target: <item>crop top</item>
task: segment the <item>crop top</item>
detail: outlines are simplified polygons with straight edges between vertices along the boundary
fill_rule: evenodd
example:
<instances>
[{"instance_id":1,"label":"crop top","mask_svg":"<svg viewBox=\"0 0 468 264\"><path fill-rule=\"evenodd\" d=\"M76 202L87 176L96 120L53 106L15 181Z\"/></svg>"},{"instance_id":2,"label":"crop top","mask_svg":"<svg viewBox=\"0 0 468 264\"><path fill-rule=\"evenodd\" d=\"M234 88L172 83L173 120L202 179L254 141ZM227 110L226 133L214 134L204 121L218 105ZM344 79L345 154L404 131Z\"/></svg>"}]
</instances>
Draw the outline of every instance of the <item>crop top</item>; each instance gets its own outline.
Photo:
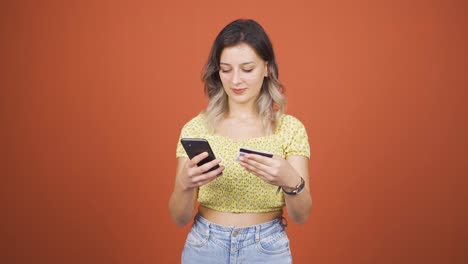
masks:
<instances>
[{"instance_id":1,"label":"crop top","mask_svg":"<svg viewBox=\"0 0 468 264\"><path fill-rule=\"evenodd\" d=\"M268 152L284 157L293 156L305 156L310 159L310 149L307 134L304 125L293 116L284 114L281 116L275 134L247 139L234 139L216 134L208 133L205 123L205 118L203 114L199 114L183 126L176 151L176 157L188 157L180 142L180 138L205 138L209 143L216 157L222 159L221 163L225 168L222 175L208 184L200 187L198 191L198 202L204 206L219 211L238 213L256 213L276 211L281 210L285 204L283 192L277 193L277 186L268 184L253 174L246 171L236 160L240 146Z\"/></svg>"}]
</instances>

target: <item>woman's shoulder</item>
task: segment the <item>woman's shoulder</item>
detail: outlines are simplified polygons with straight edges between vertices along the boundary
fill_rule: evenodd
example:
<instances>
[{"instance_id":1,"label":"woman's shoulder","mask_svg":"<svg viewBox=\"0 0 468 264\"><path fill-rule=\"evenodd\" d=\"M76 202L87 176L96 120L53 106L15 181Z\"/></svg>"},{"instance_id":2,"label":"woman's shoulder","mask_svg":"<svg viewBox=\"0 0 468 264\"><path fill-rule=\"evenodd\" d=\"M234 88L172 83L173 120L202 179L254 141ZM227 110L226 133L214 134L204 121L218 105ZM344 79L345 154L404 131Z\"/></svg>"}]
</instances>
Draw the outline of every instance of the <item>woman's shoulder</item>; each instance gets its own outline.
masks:
<instances>
[{"instance_id":1,"label":"woman's shoulder","mask_svg":"<svg viewBox=\"0 0 468 264\"><path fill-rule=\"evenodd\" d=\"M283 115L281 122L279 135L283 141L283 145L286 156L303 156L310 157L310 147L308 141L308 137L306 129L302 122L297 118L293 116L289 115Z\"/></svg>"},{"instance_id":2,"label":"woman's shoulder","mask_svg":"<svg viewBox=\"0 0 468 264\"><path fill-rule=\"evenodd\" d=\"M279 131L290 131L291 129L298 128L303 128L304 126L302 122L297 118L291 115L287 114L283 114L280 118L280 120L278 128Z\"/></svg>"},{"instance_id":3,"label":"woman's shoulder","mask_svg":"<svg viewBox=\"0 0 468 264\"><path fill-rule=\"evenodd\" d=\"M188 131L202 133L206 131L205 119L206 119L202 112L196 116L192 118L187 122L184 125L182 129L184 131Z\"/></svg>"},{"instance_id":4,"label":"woman's shoulder","mask_svg":"<svg viewBox=\"0 0 468 264\"><path fill-rule=\"evenodd\" d=\"M187 122L186 122L185 126L190 125L194 125L203 124L205 120L205 117L203 113L199 113L199 114L193 117Z\"/></svg>"}]
</instances>

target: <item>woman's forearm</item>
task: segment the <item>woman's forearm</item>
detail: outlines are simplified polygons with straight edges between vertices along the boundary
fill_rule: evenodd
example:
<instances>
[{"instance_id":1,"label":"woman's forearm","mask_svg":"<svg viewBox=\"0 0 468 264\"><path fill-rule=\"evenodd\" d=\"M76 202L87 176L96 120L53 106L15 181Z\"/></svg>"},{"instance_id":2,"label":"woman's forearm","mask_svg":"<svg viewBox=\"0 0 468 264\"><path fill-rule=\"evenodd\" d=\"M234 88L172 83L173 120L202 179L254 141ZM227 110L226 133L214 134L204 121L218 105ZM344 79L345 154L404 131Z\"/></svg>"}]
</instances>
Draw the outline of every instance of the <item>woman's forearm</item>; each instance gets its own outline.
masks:
<instances>
[{"instance_id":1,"label":"woman's forearm","mask_svg":"<svg viewBox=\"0 0 468 264\"><path fill-rule=\"evenodd\" d=\"M196 201L197 194L198 188L191 188L183 184L184 167L188 160L187 158L179 158L178 161L177 170L175 180L174 189L170 198L169 203L169 208L171 216L176 225L181 227L186 225L192 218Z\"/></svg>"},{"instance_id":2,"label":"woman's forearm","mask_svg":"<svg viewBox=\"0 0 468 264\"><path fill-rule=\"evenodd\" d=\"M293 220L295 222L301 224L305 223L309 217L312 205L312 201L309 186L309 169L308 165L309 161L306 157L299 157L288 157L288 160L295 169L298 174L304 181L304 187L301 192L295 195L284 194L286 206L288 214ZM287 191L292 191L292 189L297 188L297 180L292 186L286 187Z\"/></svg>"},{"instance_id":3,"label":"woman's forearm","mask_svg":"<svg viewBox=\"0 0 468 264\"><path fill-rule=\"evenodd\" d=\"M197 190L198 189L183 190L179 187L175 186L174 190L171 196L169 203L169 208L171 216L176 225L181 227L186 225L192 219L196 202Z\"/></svg>"},{"instance_id":4,"label":"woman's forearm","mask_svg":"<svg viewBox=\"0 0 468 264\"><path fill-rule=\"evenodd\" d=\"M295 223L301 224L305 223L308 218L309 217L312 205L312 200L308 188L304 188L299 194L293 195L284 194L285 197L286 207L288 214Z\"/></svg>"}]
</instances>

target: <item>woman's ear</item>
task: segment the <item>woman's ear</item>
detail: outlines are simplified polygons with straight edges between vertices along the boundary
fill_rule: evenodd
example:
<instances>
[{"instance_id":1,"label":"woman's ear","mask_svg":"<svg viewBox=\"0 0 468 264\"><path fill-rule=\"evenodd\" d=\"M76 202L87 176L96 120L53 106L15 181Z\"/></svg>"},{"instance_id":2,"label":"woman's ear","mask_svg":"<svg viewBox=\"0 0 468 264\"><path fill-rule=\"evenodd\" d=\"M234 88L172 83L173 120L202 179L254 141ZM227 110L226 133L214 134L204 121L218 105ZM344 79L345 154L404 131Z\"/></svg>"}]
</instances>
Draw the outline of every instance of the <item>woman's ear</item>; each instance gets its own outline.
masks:
<instances>
[{"instance_id":1,"label":"woman's ear","mask_svg":"<svg viewBox=\"0 0 468 264\"><path fill-rule=\"evenodd\" d=\"M265 62L265 73L264 77L268 77L269 75L269 71L268 62Z\"/></svg>"}]
</instances>

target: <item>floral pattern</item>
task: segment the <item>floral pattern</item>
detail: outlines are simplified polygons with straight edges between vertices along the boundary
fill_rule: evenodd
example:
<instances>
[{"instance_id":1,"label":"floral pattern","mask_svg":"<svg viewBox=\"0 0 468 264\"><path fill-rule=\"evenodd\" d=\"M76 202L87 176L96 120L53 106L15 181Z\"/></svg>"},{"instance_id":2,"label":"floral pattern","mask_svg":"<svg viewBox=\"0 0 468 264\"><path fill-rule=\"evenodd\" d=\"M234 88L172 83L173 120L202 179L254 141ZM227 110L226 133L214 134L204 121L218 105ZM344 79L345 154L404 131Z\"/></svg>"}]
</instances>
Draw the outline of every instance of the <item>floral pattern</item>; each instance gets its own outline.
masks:
<instances>
[{"instance_id":1,"label":"floral pattern","mask_svg":"<svg viewBox=\"0 0 468 264\"><path fill-rule=\"evenodd\" d=\"M244 147L269 152L281 156L285 158L289 156L303 156L310 157L310 149L307 134L304 125L297 119L290 115L283 115L280 120L278 127L275 134L242 140L234 139L219 135L208 133L205 124L204 114L200 114L186 123L181 132L180 138L203 138L207 139L216 157L222 159L221 165L225 166L222 176L206 185L199 188L198 197L198 202L202 205L209 208L220 211L239 213L253 213L268 212L280 210L285 206L283 192L277 193L277 186L271 185L266 183L256 176L248 172L236 161L240 147ZM179 140L176 152L176 157L188 157Z\"/></svg>"}]
</instances>

